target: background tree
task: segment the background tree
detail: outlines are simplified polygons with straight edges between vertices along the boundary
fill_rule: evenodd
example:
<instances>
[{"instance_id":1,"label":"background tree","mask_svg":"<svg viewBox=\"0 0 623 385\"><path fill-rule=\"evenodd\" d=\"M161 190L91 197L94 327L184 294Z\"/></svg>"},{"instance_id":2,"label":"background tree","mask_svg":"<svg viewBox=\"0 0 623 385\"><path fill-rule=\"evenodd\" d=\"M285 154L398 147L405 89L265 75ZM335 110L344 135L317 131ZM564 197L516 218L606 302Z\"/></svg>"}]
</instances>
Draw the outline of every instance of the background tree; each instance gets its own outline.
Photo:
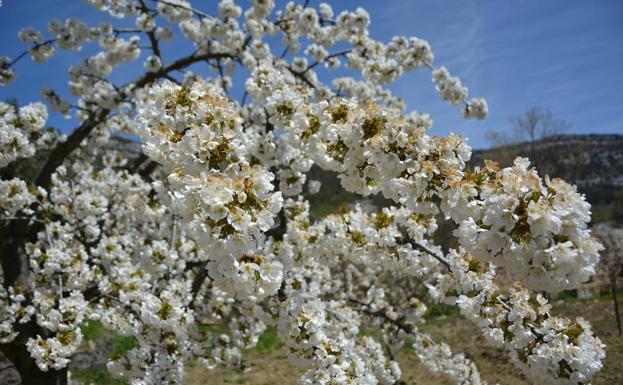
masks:
<instances>
[{"instance_id":1,"label":"background tree","mask_svg":"<svg viewBox=\"0 0 623 385\"><path fill-rule=\"evenodd\" d=\"M551 111L539 106L532 106L525 111L522 115L511 117L511 129L506 131L488 129L486 133L486 138L493 147L501 147L499 151L504 160L510 161L519 154L511 148L511 145L525 142L529 143L529 156L535 165L540 165L539 153L536 150L537 141L550 137L563 134L568 131L571 125L568 121L560 118L556 118Z\"/></svg>"},{"instance_id":2,"label":"background tree","mask_svg":"<svg viewBox=\"0 0 623 385\"><path fill-rule=\"evenodd\" d=\"M619 336L622 332L621 319L618 300L618 287L617 282L623 272L623 229L618 228L606 223L600 223L593 226L592 230L595 236L597 236L604 246L597 272L599 277L610 284L610 289L613 297L614 309Z\"/></svg>"}]
</instances>

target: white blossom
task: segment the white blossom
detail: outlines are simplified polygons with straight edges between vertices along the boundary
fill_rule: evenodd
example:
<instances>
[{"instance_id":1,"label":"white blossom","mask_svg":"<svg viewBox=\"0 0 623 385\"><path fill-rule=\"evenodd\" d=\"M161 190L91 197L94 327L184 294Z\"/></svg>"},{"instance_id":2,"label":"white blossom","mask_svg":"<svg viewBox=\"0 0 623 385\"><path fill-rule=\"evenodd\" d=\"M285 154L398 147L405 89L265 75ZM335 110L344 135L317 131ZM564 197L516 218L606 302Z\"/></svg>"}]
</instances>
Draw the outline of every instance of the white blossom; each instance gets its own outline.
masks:
<instances>
[{"instance_id":1,"label":"white blossom","mask_svg":"<svg viewBox=\"0 0 623 385\"><path fill-rule=\"evenodd\" d=\"M45 34L26 26L18 36L28 47L14 60L0 56L0 85L10 84L22 56L43 63L56 51L89 49L90 55L68 68L68 92L42 89L51 113L60 112L78 127L64 135L47 127L48 110L38 102L19 107L0 102L0 221L12 238L1 247L20 263L3 271L0 289L0 343L23 349L42 372L64 370L82 342L82 328L87 320L96 320L112 333L133 338L137 346L107 362L109 372L134 384L183 383L184 365L193 359L210 369L243 366L243 355L269 326L275 328L290 359L306 366L300 383L391 384L400 380L401 369L388 353L411 341L416 355L429 370L446 374L458 383L484 384L473 361L418 330L434 300L454 305L535 384L587 384L601 368L605 348L585 320L556 317L540 291L555 292L576 287L593 276L602 247L589 231L590 206L574 187L559 179L542 178L526 158L517 158L512 166L501 169L491 160L482 168L466 169L472 150L461 135L433 136L428 133L434 122L427 113L412 111L385 86L416 69L430 70L440 98L457 107L464 118L484 119L489 109L484 98L467 99L468 89L443 67L434 66L431 46L421 38L397 36L384 43L369 36L370 16L362 7L336 15L329 4L289 3L277 9L274 0L253 0L245 10L233 0L221 0L212 16L188 1L86 0L96 9L123 20L91 26L77 19L51 20ZM359 205L313 221L302 193L317 194L322 184L308 175L314 166L337 175L341 187L363 197L381 193L393 205L379 208ZM446 255L432 240L441 216L455 223L458 246ZM175 27L193 48L186 56L172 57L160 45L172 40ZM496 265L505 267L520 284L504 291L495 284ZM35 176L13 175L17 165L40 156L45 158ZM116 84L116 73L132 63L145 71L126 84ZM126 154L113 148L128 137L141 142L142 154ZM243 73L244 99L232 94ZM229 332L206 330L201 324L220 325ZM362 335L361 330L379 330L379 339Z\"/></svg>"}]
</instances>

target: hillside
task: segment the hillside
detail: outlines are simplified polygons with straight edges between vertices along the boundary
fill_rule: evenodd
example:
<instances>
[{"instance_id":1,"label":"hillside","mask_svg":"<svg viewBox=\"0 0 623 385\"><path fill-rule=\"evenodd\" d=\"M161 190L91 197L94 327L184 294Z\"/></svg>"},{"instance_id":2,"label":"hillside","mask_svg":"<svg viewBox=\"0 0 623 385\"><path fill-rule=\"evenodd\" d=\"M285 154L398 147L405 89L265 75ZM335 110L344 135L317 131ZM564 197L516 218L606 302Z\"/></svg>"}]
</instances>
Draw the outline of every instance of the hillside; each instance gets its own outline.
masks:
<instances>
[{"instance_id":1,"label":"hillside","mask_svg":"<svg viewBox=\"0 0 623 385\"><path fill-rule=\"evenodd\" d=\"M503 163L510 163L514 157L521 155L533 158L541 172L568 180L582 188L598 186L611 187L623 187L623 135L602 135L593 134L589 135L564 135L549 137L531 144L527 142L485 150L476 150L473 154L473 163L482 164L484 159L495 159Z\"/></svg>"}]
</instances>

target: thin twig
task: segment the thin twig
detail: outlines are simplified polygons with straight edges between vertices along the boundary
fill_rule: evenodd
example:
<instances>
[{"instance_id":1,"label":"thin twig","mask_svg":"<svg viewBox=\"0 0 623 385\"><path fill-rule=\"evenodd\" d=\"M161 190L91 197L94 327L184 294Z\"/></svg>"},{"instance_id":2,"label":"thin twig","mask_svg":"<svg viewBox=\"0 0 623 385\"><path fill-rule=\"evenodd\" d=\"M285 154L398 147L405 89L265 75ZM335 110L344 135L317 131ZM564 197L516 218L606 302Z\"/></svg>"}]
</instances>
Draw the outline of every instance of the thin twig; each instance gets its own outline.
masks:
<instances>
[{"instance_id":1,"label":"thin twig","mask_svg":"<svg viewBox=\"0 0 623 385\"><path fill-rule=\"evenodd\" d=\"M117 29L113 29L113 33L116 35L123 33L139 33L143 32L143 31L139 29L129 28L121 28Z\"/></svg>"},{"instance_id":2,"label":"thin twig","mask_svg":"<svg viewBox=\"0 0 623 385\"><path fill-rule=\"evenodd\" d=\"M27 49L21 53L14 59L3 67L6 68L4 69L9 68L15 64L20 60L26 55L29 53L29 49L32 48L36 49L42 46L51 44L57 41L59 39L57 38L53 38L55 39L50 39L41 43L35 43L31 48Z\"/></svg>"},{"instance_id":3,"label":"thin twig","mask_svg":"<svg viewBox=\"0 0 623 385\"><path fill-rule=\"evenodd\" d=\"M175 247L175 243L177 234L177 216L173 214L172 219L172 228L169 240L169 249L174 251Z\"/></svg>"},{"instance_id":4,"label":"thin twig","mask_svg":"<svg viewBox=\"0 0 623 385\"><path fill-rule=\"evenodd\" d=\"M445 266L446 268L450 269L450 265L449 261L442 256L432 250L428 247L417 242L411 239L408 239L408 243L414 248L425 252L437 260Z\"/></svg>"},{"instance_id":5,"label":"thin twig","mask_svg":"<svg viewBox=\"0 0 623 385\"><path fill-rule=\"evenodd\" d=\"M302 74L304 74L318 65L322 63L327 61L329 59L340 56L345 56L353 51L350 49L334 53L329 55L325 58L323 60L317 61L311 64L303 71L302 70Z\"/></svg>"},{"instance_id":6,"label":"thin twig","mask_svg":"<svg viewBox=\"0 0 623 385\"><path fill-rule=\"evenodd\" d=\"M157 38L153 30L152 30L144 32L146 33L151 44L151 48L153 52L156 56L162 60L161 56L161 52L159 47L159 43ZM144 1L145 0L139 0L141 5L141 9L144 13L149 14L149 10Z\"/></svg>"},{"instance_id":7,"label":"thin twig","mask_svg":"<svg viewBox=\"0 0 623 385\"><path fill-rule=\"evenodd\" d=\"M224 74L223 67L221 63L220 59L217 59L217 67L219 74L221 82L221 87L225 93L227 97L231 99L227 88L226 85Z\"/></svg>"}]
</instances>

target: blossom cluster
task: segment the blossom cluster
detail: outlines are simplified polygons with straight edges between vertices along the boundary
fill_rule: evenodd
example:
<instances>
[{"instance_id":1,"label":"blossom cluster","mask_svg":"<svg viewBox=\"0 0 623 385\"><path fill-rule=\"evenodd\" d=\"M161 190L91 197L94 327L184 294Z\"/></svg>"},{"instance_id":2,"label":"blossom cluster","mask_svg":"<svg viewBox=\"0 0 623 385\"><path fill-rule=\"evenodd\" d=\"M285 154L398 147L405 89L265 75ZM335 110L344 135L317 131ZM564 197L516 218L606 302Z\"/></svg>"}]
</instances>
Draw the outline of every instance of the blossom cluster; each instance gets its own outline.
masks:
<instances>
[{"instance_id":1,"label":"blossom cluster","mask_svg":"<svg viewBox=\"0 0 623 385\"><path fill-rule=\"evenodd\" d=\"M600 245L591 235L587 227L590 216L590 206L575 187L559 179L541 179L525 158L517 158L513 166L501 169L491 162L485 169L478 169L466 174L464 181L460 183L458 188L450 188L443 193L446 198L445 211L459 226L456 235L462 247L479 258L509 269L515 279L522 282L528 288L553 292L577 287L595 273L595 267L599 259Z\"/></svg>"},{"instance_id":2,"label":"blossom cluster","mask_svg":"<svg viewBox=\"0 0 623 385\"><path fill-rule=\"evenodd\" d=\"M623 229L611 225L606 223L601 223L591 227L591 233L601 241L604 249L601 255L601 259L597 269L597 276L610 282L615 283L623 268L623 255L621 251L623 250Z\"/></svg>"},{"instance_id":3,"label":"blossom cluster","mask_svg":"<svg viewBox=\"0 0 623 385\"><path fill-rule=\"evenodd\" d=\"M605 356L604 344L593 335L590 324L581 318L571 320L550 315L551 304L539 293L534 297L519 284L504 294L493 281L495 268L486 262L482 262L465 250L451 250L448 256L450 275L440 275L438 284L432 291L438 299L456 303L464 316L472 321L481 328L485 337L494 345L506 348L512 361L535 383L544 383L571 384L584 383L603 367L601 361Z\"/></svg>"},{"instance_id":4,"label":"blossom cluster","mask_svg":"<svg viewBox=\"0 0 623 385\"><path fill-rule=\"evenodd\" d=\"M307 384L339 382L349 384L393 383L400 378L400 370L396 362L386 358L379 343L368 337L359 337L360 317L343 299L327 301L320 300L321 296L329 296L336 292L339 282L328 267L312 260L300 261L304 267L292 271L284 282L282 298L273 300L271 309L276 319L277 330L284 343L291 358L296 362L311 365L300 381Z\"/></svg>"},{"instance_id":5,"label":"blossom cluster","mask_svg":"<svg viewBox=\"0 0 623 385\"><path fill-rule=\"evenodd\" d=\"M27 183L19 178L13 178L8 180L0 180L0 208L6 216L14 216L17 212L22 212L25 214L31 214L32 212L29 206L36 202L39 195L44 195L46 190L36 191L29 190Z\"/></svg>"},{"instance_id":6,"label":"blossom cluster","mask_svg":"<svg viewBox=\"0 0 623 385\"><path fill-rule=\"evenodd\" d=\"M144 139L144 151L152 160L162 164L165 179L155 186L173 212L181 218L188 230L202 248L211 251L212 258L208 265L209 274L221 288L244 295L264 296L275 292L281 282L281 264L269 253L265 253L262 246L265 232L273 226L275 215L280 211L282 200L280 192L272 192L274 175L263 166L249 163L245 147L241 140L242 134L241 119L231 103L208 83L198 81L181 87L167 82L149 89L138 109L139 132Z\"/></svg>"},{"instance_id":7,"label":"blossom cluster","mask_svg":"<svg viewBox=\"0 0 623 385\"><path fill-rule=\"evenodd\" d=\"M444 373L458 383L485 384L472 360L420 330L430 308L440 302L455 303L491 343L506 350L511 360L536 384L586 384L601 368L605 350L585 320L554 317L545 298L530 291L556 292L576 287L593 275L601 246L589 233L590 206L574 187L558 179L541 178L523 157L504 169L489 161L484 168L467 169L472 149L460 135L432 136L428 132L434 123L428 113L406 111L406 104L385 86L411 70L428 69L441 99L457 107L463 118L485 119L489 109L484 98L468 98L468 89L444 67L436 67L430 45L420 38L397 36L384 43L369 36L370 15L362 8L335 13L331 6L290 3L277 10L274 0L253 0L245 10L233 0L221 0L213 16L184 0L87 0L95 8L123 21L90 26L76 19L50 21L48 36L27 26L18 35L28 48L14 60L0 56L0 85L7 85L15 76L14 68L23 56L44 63L57 49L78 51L90 43L99 46L97 52L68 68L70 97L49 88L42 91L52 113L60 112L78 124L66 137L46 128L47 108L39 102L19 107L0 102L0 230L9 240L1 242L0 341L3 349L29 351L29 367L60 374L81 346L85 321L99 322L113 333L133 338L136 344L127 354L109 359L108 371L135 384L182 383L185 363L195 359L209 369L244 366L243 354L269 326L276 330L291 361L305 366L302 384L397 384L402 372L392 353L409 340L416 355L429 370ZM308 177L313 166L336 174L343 189L365 197L380 193L394 205L369 211L359 206L312 221L309 202L300 195L321 192L323 184ZM446 254L432 239L443 216L458 225L453 234L461 247ZM4 172L15 162L51 151L35 179ZM124 85L115 83L118 66L141 59L144 72ZM505 291L494 284L495 266L503 266L522 284ZM165 45L177 36L193 45L192 53L172 60ZM117 149L123 137L141 141L142 154L121 154ZM236 70L248 75L240 102L234 97ZM361 335L370 329L380 330L380 338ZM5 264L5 255L14 256L17 263Z\"/></svg>"},{"instance_id":8,"label":"blossom cluster","mask_svg":"<svg viewBox=\"0 0 623 385\"><path fill-rule=\"evenodd\" d=\"M19 108L7 103L0 103L0 167L4 167L16 160L20 158L25 158L33 156L38 149L47 148L51 146L59 136L54 132L45 130L45 126L48 116L47 108L41 103L31 103L25 106Z\"/></svg>"},{"instance_id":9,"label":"blossom cluster","mask_svg":"<svg viewBox=\"0 0 623 385\"><path fill-rule=\"evenodd\" d=\"M285 207L290 219L282 248L292 266L282 288L282 295L274 303L279 332L294 359L312 364L316 369L308 371L306 375L320 381L328 381L326 371L340 375L344 374L341 358L347 355L353 356L355 372L347 375L346 383L358 383L362 381L393 383L399 379L401 373L395 363L379 356L380 350L372 356L359 354L363 346L369 351L370 341L357 337L357 332L365 325L383 330L384 344L399 348L406 337L411 337L416 353L431 370L447 374L459 382L482 383L478 371L472 362L459 354L453 354L447 345L434 342L431 337L419 332L417 326L424 321L427 305L412 294L415 290L413 276L425 281L434 278L440 267L435 258L405 242L409 235L426 245L425 235L434 231L436 224L423 216L409 215L408 210L395 208L385 208L373 214L367 214L359 208L340 215L332 215L310 226L307 202L290 200ZM357 370L363 373L372 372L377 379L364 379L356 376ZM354 344L344 344L341 334L351 335ZM326 369L326 354L332 359L330 369ZM379 361L383 363L384 371L377 371ZM319 301L318 297L331 300ZM437 252L437 247L428 245Z\"/></svg>"}]
</instances>

